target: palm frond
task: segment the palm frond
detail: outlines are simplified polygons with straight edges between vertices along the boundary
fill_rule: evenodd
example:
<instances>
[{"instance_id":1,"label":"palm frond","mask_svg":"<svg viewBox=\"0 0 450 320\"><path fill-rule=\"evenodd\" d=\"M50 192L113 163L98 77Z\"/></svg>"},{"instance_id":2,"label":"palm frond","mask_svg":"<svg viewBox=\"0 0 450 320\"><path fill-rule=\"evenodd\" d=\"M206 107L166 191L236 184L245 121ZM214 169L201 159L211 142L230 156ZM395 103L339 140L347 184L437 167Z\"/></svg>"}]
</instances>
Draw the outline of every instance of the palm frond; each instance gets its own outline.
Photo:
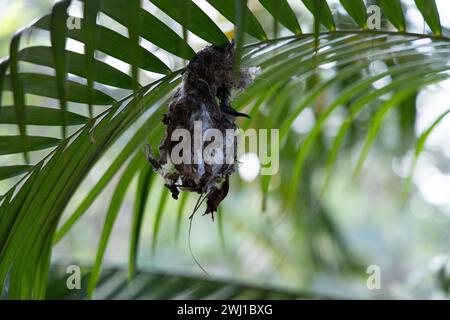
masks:
<instances>
[{"instance_id":1,"label":"palm frond","mask_svg":"<svg viewBox=\"0 0 450 320\"><path fill-rule=\"evenodd\" d=\"M130 5L118 0L84 2L84 17L71 17L66 12L72 1L58 2L50 15L45 16L15 35L10 44L10 56L0 63L0 124L17 124L19 135L0 135L0 155L23 153L25 159L0 168L0 179L23 175L0 200L0 288L9 279L8 298L44 298L52 245L64 237L121 169L125 167L108 212L87 295L92 298L96 285L102 281L101 266L110 233L128 187L138 175L139 194L136 203L130 249L130 276L135 273L135 262L145 200L151 187L148 169L144 157L137 151L145 141L155 145L163 132L160 119L168 100L180 81L181 70L173 71L166 63L141 44L140 37L177 58L190 59L196 55L190 45L166 24L135 1ZM282 188L281 197L290 209L295 202L309 156L321 137L324 125L336 109L344 106L348 115L327 150L328 158L324 165L329 177L347 133L362 111L374 107L377 111L372 120L355 170L360 171L387 114L424 87L449 78L450 40L442 36L442 29L434 1L416 1L417 7L434 34L418 34L408 33L400 1L379 1L380 6L398 32L390 30L367 31L365 4L361 1L341 1L343 7L363 30L338 30L331 9L326 1L302 1L315 19L313 33L303 33L299 20L287 1L259 1L276 22L286 27L294 36L267 40L267 34L245 2L225 2L208 0L211 5L237 27L238 47L243 55L239 63L247 66L260 65L263 71L254 84L238 97L234 103L238 109L251 108L252 122L246 122L243 127L262 124L272 128L280 128L281 154L294 153L294 162L281 169ZM221 46L229 42L224 33L194 2L185 0L151 0L152 4L187 30L209 43ZM119 139L123 138L123 149L66 222L57 231L63 212L89 171ZM317 116L316 126L302 139L300 144L293 147L286 142L292 137L292 124L306 107L314 109ZM61 136L45 137L28 134L27 125L53 126L61 129ZM155 247L167 192L156 206L152 241ZM47 45L23 44L24 34L34 33L50 35ZM128 30L128 35L98 23L97 18L100 13L113 19ZM183 280L184 285L169 286L159 296L172 297L179 293L181 287L192 289L193 280ZM205 291L198 289L197 294L189 297L203 297L222 289L225 285L207 283ZM58 100L58 108L38 106L32 101L36 96ZM389 61L387 71L376 74L371 73L370 66L374 60ZM149 84L143 83L138 75L143 70L158 74L157 80ZM67 50L67 39L81 42L85 48L83 53ZM50 68L51 72L21 70L24 63ZM128 73L106 62L108 56L129 66ZM81 29L67 29L67 18L80 19ZM374 83L386 77L392 77L392 82L375 91ZM130 297L149 297L148 287L137 289ZM269 177L261 180L262 191L267 198L270 184ZM150 285L170 278L150 276L143 283ZM256 38L260 42L244 45L244 33ZM332 93L337 97L332 102L324 104L318 101ZM182 201L178 216L177 231L186 200ZM88 106L89 116L83 115L79 104ZM418 155L428 134L419 139ZM49 149L45 154L30 156L32 152ZM263 290L255 293L270 297L270 293ZM385 94L391 94L390 101L381 100ZM104 296L116 297L116 289ZM320 23L329 31L320 32ZM341 89L341 84L347 81L351 84ZM269 108L269 117L263 109Z\"/></svg>"},{"instance_id":2,"label":"palm frond","mask_svg":"<svg viewBox=\"0 0 450 320\"><path fill-rule=\"evenodd\" d=\"M189 300L204 299L283 299L287 300L302 299L332 298L324 294L312 292L297 292L275 288L259 286L225 280L217 280L205 279L185 274L169 271L139 272L133 281L129 282L126 276L126 271L116 268L109 268L104 270L99 280L95 298L101 300L131 299L135 300L150 299L185 299ZM46 299L56 299L77 300L86 298L86 286L91 276L91 268L82 267L81 290L68 290L66 284L67 273L64 268L55 266L52 270L46 295Z\"/></svg>"}]
</instances>

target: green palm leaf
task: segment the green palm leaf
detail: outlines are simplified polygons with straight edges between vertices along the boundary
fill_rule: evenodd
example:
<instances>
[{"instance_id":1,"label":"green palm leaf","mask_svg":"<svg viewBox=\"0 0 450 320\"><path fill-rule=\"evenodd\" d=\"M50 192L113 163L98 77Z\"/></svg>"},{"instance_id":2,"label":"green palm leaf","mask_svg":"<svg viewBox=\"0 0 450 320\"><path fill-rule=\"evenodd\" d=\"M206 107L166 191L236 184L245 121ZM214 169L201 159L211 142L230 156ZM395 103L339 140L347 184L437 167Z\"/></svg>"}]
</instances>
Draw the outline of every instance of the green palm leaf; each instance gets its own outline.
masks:
<instances>
[{"instance_id":1,"label":"green palm leaf","mask_svg":"<svg viewBox=\"0 0 450 320\"><path fill-rule=\"evenodd\" d=\"M23 31L19 31L11 41L10 54L0 65L0 123L18 125L18 135L0 135L0 155L23 153L28 164L18 162L0 166L0 179L22 176L0 200L0 287L9 279L8 298L41 298L53 296L46 289L52 246L64 237L124 167L107 213L94 267L87 280L89 285L85 296L98 298L173 298L188 290L193 298L218 297L233 298L314 297L314 295L276 292L266 288L252 288L242 284L230 284L170 274L145 275L135 271L143 218L146 206L152 205L152 247L155 251L169 193L165 188L158 203L146 203L152 185L150 169L139 149L145 142L155 146L163 134L161 117L173 92L180 83L182 70L172 71L161 58L142 46L139 38L144 38L174 58L192 59L195 53L186 41L187 29L208 43L223 46L229 41L218 25L191 0L150 0L153 5L183 27L183 38L171 26L143 8L139 0L126 5L121 1L85 1L81 29L68 30L66 25L68 1L57 2L51 14L43 17ZM302 1L315 19L313 33L303 34L299 20L287 1L259 1L274 19L276 29L279 23L296 35L268 41L266 32L244 1L228 2L209 0L210 4L236 27L238 66L261 66L263 72L246 91L237 96L233 103L237 109L249 109L253 119L244 123L242 127L261 126L280 129L281 155L290 154L292 161L279 173L281 197L287 212L304 199L298 199L299 191L308 175L308 158L321 142L325 124L339 107L344 107L348 113L326 151L325 176L330 175L350 129L362 111L375 107L356 167L359 172L379 133L387 114L423 88L449 78L450 40L442 36L439 14L434 2L415 1L434 35L408 34L400 1L379 1L384 13L399 32L385 31L367 31L365 6L362 1L340 1L343 7L362 29L351 31L336 30L335 19L326 1ZM114 224L130 184L138 173L137 193L130 238L129 279L135 274L138 286L126 291L127 277L114 270L101 272L104 255ZM58 230L59 224L68 204L92 168L117 142L122 148L105 171ZM311 131L299 139L290 128L305 109L315 110L316 122ZM48 45L22 45L21 37L29 30L50 33ZM339 254L347 256L344 242L329 218L322 211L321 222L326 233L338 241ZM27 125L60 127L64 137L28 135ZM128 34L97 23L98 14L105 14L124 27ZM107 274L117 274L120 286L111 291L101 287ZM175 235L178 236L188 196L184 194L176 217ZM446 116L445 112L418 140L416 156L420 153L431 130ZM386 62L387 70L376 75L369 71L374 59ZM265 202L270 195L271 178L263 177L260 184ZM66 48L67 38L84 44L84 54ZM23 64L50 68L52 72L30 71L21 68ZM108 63L110 57L130 66L127 73L112 63ZM390 83L374 91L374 82L390 76ZM156 73L154 82L140 76L142 69ZM250 45L245 43L244 32L261 41ZM38 105L57 100L58 108ZM82 112L79 103L88 107L89 117ZM332 101L322 102L331 93L336 98ZM392 96L387 102L382 99L386 93ZM51 149L43 155L31 153ZM328 31L319 33L321 23ZM327 72L334 72L334 77L323 76Z\"/></svg>"},{"instance_id":2,"label":"green palm leaf","mask_svg":"<svg viewBox=\"0 0 450 320\"><path fill-rule=\"evenodd\" d=\"M238 300L247 299L309 299L329 297L320 293L312 292L298 292L266 286L256 286L251 284L217 280L204 279L187 274L179 273L151 272L140 272L132 282L128 282L124 270L107 268L102 274L99 280L98 299L114 300L119 299L175 299L179 298L188 299L234 299ZM77 300L85 298L86 290L68 290L65 284L66 274L64 268L56 267L52 270L47 293L47 299L58 299ZM86 289L86 283L90 276L91 268L83 267L81 287Z\"/></svg>"},{"instance_id":3,"label":"green palm leaf","mask_svg":"<svg viewBox=\"0 0 450 320\"><path fill-rule=\"evenodd\" d=\"M292 32L295 34L301 34L301 28L296 16L292 9L286 0L275 1L265 0L259 0L260 2L271 15L276 19L274 23L281 23Z\"/></svg>"}]
</instances>

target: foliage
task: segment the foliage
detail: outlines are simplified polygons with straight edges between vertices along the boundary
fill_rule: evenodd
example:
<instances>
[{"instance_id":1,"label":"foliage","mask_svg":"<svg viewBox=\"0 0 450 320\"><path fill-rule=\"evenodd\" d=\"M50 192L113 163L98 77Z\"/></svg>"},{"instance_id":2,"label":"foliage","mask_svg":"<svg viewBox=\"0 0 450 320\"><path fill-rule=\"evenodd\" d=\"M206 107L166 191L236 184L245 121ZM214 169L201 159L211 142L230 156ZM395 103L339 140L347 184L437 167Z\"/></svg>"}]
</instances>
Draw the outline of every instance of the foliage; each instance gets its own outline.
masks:
<instances>
[{"instance_id":1,"label":"foliage","mask_svg":"<svg viewBox=\"0 0 450 320\"><path fill-rule=\"evenodd\" d=\"M10 55L0 63L0 103L0 123L17 125L18 135L0 135L0 155L23 153L23 159L0 169L0 180L17 176L21 178L2 198L0 209L0 286L9 283L8 298L45 298L52 248L83 215L114 177L120 178L108 209L86 295L91 298L96 287L110 272L100 273L105 249L125 194L138 176L130 244L130 277L135 275L137 251L145 199L153 186L152 175L140 150L143 143L157 144L164 130L160 120L172 92L180 82L181 69L173 70L157 56L140 44L140 37L179 59L191 59L195 54L187 40L187 30L211 44L224 45L229 39L201 8L189 0L151 0L152 4L183 27L182 37L160 19L143 8L140 1L100 0L84 1L81 29L67 29L69 0L56 3L51 13L16 33L10 44ZM234 100L234 107L252 114L253 121L243 122L242 127L280 128L281 150L281 189L273 197L281 198L286 213L295 213L295 208L316 203L321 196L311 191L311 155L316 154L314 164L324 168L327 182L341 149L354 145L353 134L360 113L372 113L365 125L367 129L355 171L359 173L389 112L405 113L404 103L424 87L448 78L449 39L444 36L434 1L414 1L433 34L407 33L401 2L397 0L379 1L384 13L397 30L371 31L367 29L365 3L361 0L339 2L353 21L353 29L341 28L326 1L302 1L314 18L312 33L303 33L296 14L287 1L263 0L258 1L274 20L273 30L264 29L244 1L207 1L237 27L235 31L241 64L249 66L260 65L263 71L254 84ZM71 198L91 169L120 138L122 149L68 220L58 229L62 214ZM171 274L161 277L149 276L144 282L150 285L160 284L172 277L175 282L165 288L171 292L149 294L140 289L129 297L174 297L197 282L199 289L191 297L203 297L224 285L208 280L179 279ZM337 259L349 268L358 268L324 208L320 208L320 223L316 224L318 233L325 234L335 242ZM296 118L307 108L313 106L318 120L299 145L291 129ZM324 124L338 108L346 109L346 117L329 145L324 144ZM49 137L29 133L29 125L58 127L62 134ZM109 16L127 29L127 35L97 22L98 13ZM58 100L58 108L38 106L31 103L36 95ZM84 43L84 53L70 51L64 46L68 38ZM108 56L130 65L130 72L126 73L105 62ZM44 34L50 37L45 45L24 44L24 39ZM141 70L159 74L158 79L151 83L141 83ZM383 61L388 69L380 73L370 72L373 61ZM237 285L228 297L240 297L248 288ZM389 76L393 81L375 91L374 83ZM261 182L262 192L267 196L271 180L265 176ZM257 290L251 293L258 297L272 297L270 290ZM156 246L159 218L155 220L152 246ZM154 212L160 216L166 200L162 199ZM420 155L425 136L418 141L416 157ZM292 35L279 37L280 24ZM27 72L24 64L42 68ZM332 93L335 97L332 102L322 100ZM121 274L120 284L124 285L126 278ZM269 39L268 30L276 36ZM404 138L412 133L404 131Z\"/></svg>"}]
</instances>

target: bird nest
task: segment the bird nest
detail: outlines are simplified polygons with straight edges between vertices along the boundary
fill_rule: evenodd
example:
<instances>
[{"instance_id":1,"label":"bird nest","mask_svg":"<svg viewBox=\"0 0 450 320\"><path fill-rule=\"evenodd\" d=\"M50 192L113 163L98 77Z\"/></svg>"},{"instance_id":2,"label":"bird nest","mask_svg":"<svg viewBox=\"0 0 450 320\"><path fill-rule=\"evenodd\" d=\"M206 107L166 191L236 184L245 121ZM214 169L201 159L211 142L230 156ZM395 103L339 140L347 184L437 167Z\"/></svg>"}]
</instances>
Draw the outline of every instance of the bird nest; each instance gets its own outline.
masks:
<instances>
[{"instance_id":1,"label":"bird nest","mask_svg":"<svg viewBox=\"0 0 450 320\"><path fill-rule=\"evenodd\" d=\"M227 196L229 189L229 178L234 172L237 161L237 126L235 122L237 117L249 117L248 115L238 112L231 107L232 93L242 90L252 82L259 71L257 67L242 69L237 72L234 67L235 55L234 43L232 42L225 47L208 46L198 52L192 61L190 61L183 75L183 82L174 95L163 120L166 130L165 136L159 145L159 157L153 155L151 148L148 149L148 159L153 167L165 180L165 185L171 192L173 198L178 199L180 191L195 192L201 195L194 210L195 214L203 200L207 200L207 206L205 214L211 213L213 219L219 205Z\"/></svg>"}]
</instances>

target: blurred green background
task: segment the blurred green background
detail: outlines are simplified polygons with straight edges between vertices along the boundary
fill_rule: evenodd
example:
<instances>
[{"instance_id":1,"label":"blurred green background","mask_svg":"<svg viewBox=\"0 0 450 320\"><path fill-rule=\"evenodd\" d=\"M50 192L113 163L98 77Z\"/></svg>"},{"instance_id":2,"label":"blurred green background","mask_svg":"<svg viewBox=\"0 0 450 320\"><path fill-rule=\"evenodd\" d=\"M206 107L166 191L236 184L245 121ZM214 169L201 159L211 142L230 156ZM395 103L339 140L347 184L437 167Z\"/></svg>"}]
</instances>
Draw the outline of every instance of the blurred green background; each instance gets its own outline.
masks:
<instances>
[{"instance_id":1,"label":"blurred green background","mask_svg":"<svg viewBox=\"0 0 450 320\"><path fill-rule=\"evenodd\" d=\"M232 181L231 191L214 223L209 218L198 215L194 221L191 236L193 252L205 269L216 279L231 279L264 286L293 290L308 290L337 297L380 298L448 298L450 266L448 259L450 240L450 195L450 119L444 120L427 141L426 150L419 161L409 197L405 200L403 190L413 152L410 134L418 136L443 111L449 107L450 95L450 82L446 81L419 91L415 99L409 101L409 120L402 121L401 113L392 113L385 123L380 137L373 148L360 176L353 178L354 163L360 147L371 111L360 117L353 127L351 137L342 151L327 190L319 197L324 170L314 164L321 161L325 148L330 142L345 117L345 110L339 110L327 123L321 142L310 155L303 183L304 194L296 204L295 215L284 214L280 190L280 177L272 177L265 211L262 210L263 197L260 190L259 163L251 160L243 163ZM151 239L154 215L150 214L158 204L162 190L162 181L158 178L159 187L152 191L142 234L139 264L144 270L172 271L183 274L203 276L188 249L188 218L190 210L186 209L180 227L180 235L176 237L178 203L170 199L165 207L156 250L152 252ZM90 265L94 259L106 209L116 182L114 181L54 251L53 262L59 265L79 264ZM10 38L17 29L49 11L54 2L43 0L0 0L0 56L7 55ZM134 194L133 189L127 197L107 249L105 266L126 266L128 257L129 232ZM318 105L304 110L295 122L293 134L286 143L296 145L314 126ZM119 150L111 150L97 165L83 184L90 186L97 181ZM379 266L381 271L381 290L370 290L367 286L367 268L371 265ZM299 1L289 1L301 13L300 20L304 31L311 30L312 17L305 13ZM407 12L407 22L410 31L423 30L423 19L412 12ZM211 11L211 17L225 30L231 31L233 27L215 12ZM270 26L272 22L265 16L258 16L258 2L248 1L263 26ZM443 25L450 10L448 1L438 1ZM85 195L83 185L73 199L68 211L73 210ZM294 156L282 153L280 166L287 168ZM385 66L383 62L374 61L369 72L381 72ZM194 49L199 49L205 44L190 34ZM0 182L2 194L11 185L10 181ZM7 164L11 157L0 157L0 163ZM4 126L1 130L15 132L13 126ZM183 61L173 60L170 65L182 65ZM195 199L191 198L186 208L192 208ZM333 95L323 97L323 101L332 101ZM393 79L383 78L378 85ZM251 124L258 129L258 119ZM333 77L324 70L324 77ZM280 25L280 36L285 31ZM270 111L270 102L264 107ZM349 22L342 20L343 27ZM200 4L208 8L201 0Z\"/></svg>"}]
</instances>

